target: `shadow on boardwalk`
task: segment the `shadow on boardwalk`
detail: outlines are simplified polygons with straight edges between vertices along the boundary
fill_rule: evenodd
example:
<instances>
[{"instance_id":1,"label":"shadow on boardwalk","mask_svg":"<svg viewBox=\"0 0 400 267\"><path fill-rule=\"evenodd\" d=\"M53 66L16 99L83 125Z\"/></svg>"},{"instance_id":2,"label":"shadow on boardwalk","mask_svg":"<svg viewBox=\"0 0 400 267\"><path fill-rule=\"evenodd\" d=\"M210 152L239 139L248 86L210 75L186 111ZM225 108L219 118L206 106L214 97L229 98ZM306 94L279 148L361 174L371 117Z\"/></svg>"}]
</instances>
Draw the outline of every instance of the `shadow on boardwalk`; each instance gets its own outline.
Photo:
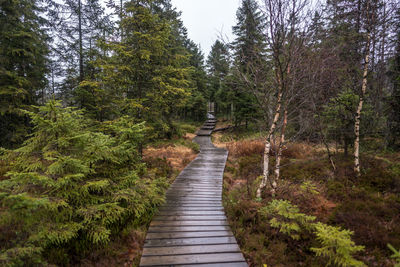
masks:
<instances>
[{"instance_id":1,"label":"shadow on boardwalk","mask_svg":"<svg viewBox=\"0 0 400 267\"><path fill-rule=\"evenodd\" d=\"M200 145L200 154L180 174L167 192L166 202L160 209L158 213L153 219L147 234L140 266L247 266L247 265L227 222L222 204L222 194L223 174L228 153L225 149L217 148L213 146L210 135L215 125L215 121L209 120L202 127L194 141Z\"/></svg>"}]
</instances>

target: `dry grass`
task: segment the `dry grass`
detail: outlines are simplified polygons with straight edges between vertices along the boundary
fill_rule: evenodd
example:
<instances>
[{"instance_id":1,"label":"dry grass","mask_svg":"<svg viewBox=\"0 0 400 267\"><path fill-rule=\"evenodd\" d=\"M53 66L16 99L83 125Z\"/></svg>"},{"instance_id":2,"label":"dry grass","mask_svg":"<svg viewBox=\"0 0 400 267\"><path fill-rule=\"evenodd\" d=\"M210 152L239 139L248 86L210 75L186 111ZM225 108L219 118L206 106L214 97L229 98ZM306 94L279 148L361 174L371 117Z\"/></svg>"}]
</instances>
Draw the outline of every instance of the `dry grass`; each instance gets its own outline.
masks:
<instances>
[{"instance_id":1,"label":"dry grass","mask_svg":"<svg viewBox=\"0 0 400 267\"><path fill-rule=\"evenodd\" d=\"M282 155L287 158L302 159L304 159L312 157L315 151L314 147L311 144L307 143L291 143L287 144L282 152ZM275 146L274 149L275 151Z\"/></svg>"},{"instance_id":2,"label":"dry grass","mask_svg":"<svg viewBox=\"0 0 400 267\"><path fill-rule=\"evenodd\" d=\"M227 143L227 148L232 155L238 157L244 156L261 155L263 154L265 146L264 142L260 140L246 140L242 141L232 142Z\"/></svg>"},{"instance_id":3,"label":"dry grass","mask_svg":"<svg viewBox=\"0 0 400 267\"><path fill-rule=\"evenodd\" d=\"M231 155L237 157L259 155L263 155L265 148L265 141L261 139L249 140L226 142L228 143L219 142L219 137L217 134L215 144L219 147L223 147L228 149ZM306 159L312 157L318 149L311 144L307 143L289 143L284 146L282 151L282 155L284 158L301 159ZM271 145L271 150L270 155L276 155L277 151L277 141Z\"/></svg>"},{"instance_id":4,"label":"dry grass","mask_svg":"<svg viewBox=\"0 0 400 267\"><path fill-rule=\"evenodd\" d=\"M145 160L151 158L153 159L158 158L165 158L169 164L173 167L174 170L178 170L180 171L184 169L188 163L195 159L196 155L193 150L187 147L180 145L170 145L156 148L150 147L145 149L143 154Z\"/></svg>"}]
</instances>

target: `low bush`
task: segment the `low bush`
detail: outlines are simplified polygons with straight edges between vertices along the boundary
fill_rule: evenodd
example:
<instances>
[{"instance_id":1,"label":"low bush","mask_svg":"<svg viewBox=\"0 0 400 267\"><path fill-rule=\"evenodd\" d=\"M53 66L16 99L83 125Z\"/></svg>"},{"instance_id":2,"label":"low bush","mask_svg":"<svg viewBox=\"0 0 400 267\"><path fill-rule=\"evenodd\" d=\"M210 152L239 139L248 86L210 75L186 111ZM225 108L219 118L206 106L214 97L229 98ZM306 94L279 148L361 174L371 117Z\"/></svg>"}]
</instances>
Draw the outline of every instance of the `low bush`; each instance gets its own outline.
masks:
<instances>
[{"instance_id":1,"label":"low bush","mask_svg":"<svg viewBox=\"0 0 400 267\"><path fill-rule=\"evenodd\" d=\"M300 240L301 236L308 233L313 233L320 246L309 248L317 255L315 256L326 258L327 265L344 266L365 266L365 264L360 261L355 259L352 255L356 253L364 250L364 246L356 246L354 242L351 239L352 232L348 230L342 230L340 227L332 226L319 222L315 222L316 217L299 212L298 206L292 205L288 200L280 200L274 199L266 206L259 209L260 214L269 221L271 227L279 229L280 232L289 236L295 240Z\"/></svg>"},{"instance_id":2,"label":"low bush","mask_svg":"<svg viewBox=\"0 0 400 267\"><path fill-rule=\"evenodd\" d=\"M245 156L262 155L263 155L265 148L265 144L263 141L259 140L243 140L245 141L231 142L226 145L228 149L231 154L237 157Z\"/></svg>"},{"instance_id":3,"label":"low bush","mask_svg":"<svg viewBox=\"0 0 400 267\"><path fill-rule=\"evenodd\" d=\"M146 169L138 154L138 145L143 137L143 125L134 123L129 117L123 117L115 121L104 123L104 132L95 131L89 127L91 123L84 118L81 111L70 108L62 108L59 102L52 101L37 109L38 113L26 112L31 118L35 128L32 135L19 149L9 151L1 157L11 164L5 180L0 181L0 230L2 239L0 243L0 266L32 266L49 264L70 265L76 258L90 250L104 246L129 223L151 216L154 207L163 202L163 196L167 184L164 178L145 176Z\"/></svg>"}]
</instances>

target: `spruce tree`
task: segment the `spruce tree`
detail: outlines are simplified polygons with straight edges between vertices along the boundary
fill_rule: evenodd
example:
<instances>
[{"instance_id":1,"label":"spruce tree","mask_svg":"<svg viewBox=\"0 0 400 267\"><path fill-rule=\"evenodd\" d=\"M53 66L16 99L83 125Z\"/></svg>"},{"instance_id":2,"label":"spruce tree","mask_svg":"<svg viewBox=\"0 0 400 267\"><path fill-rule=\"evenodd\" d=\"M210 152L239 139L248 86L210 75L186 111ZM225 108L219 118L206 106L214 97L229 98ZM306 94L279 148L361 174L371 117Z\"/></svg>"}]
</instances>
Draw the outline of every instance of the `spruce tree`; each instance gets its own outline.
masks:
<instances>
[{"instance_id":1,"label":"spruce tree","mask_svg":"<svg viewBox=\"0 0 400 267\"><path fill-rule=\"evenodd\" d=\"M237 12L237 25L233 27L233 33L237 36L231 45L234 57L234 81L232 85L234 93L235 117L236 123L240 123L245 120L247 125L248 120L253 119L258 110L255 106L256 100L252 93L254 89L262 86L263 80L255 77L261 72L265 77L266 69L266 46L264 32L264 21L257 2L253 0L243 0ZM252 81L250 84L246 81Z\"/></svg>"},{"instance_id":2,"label":"spruce tree","mask_svg":"<svg viewBox=\"0 0 400 267\"><path fill-rule=\"evenodd\" d=\"M109 17L105 14L105 10L101 5L100 0L64 0L63 2L54 4L48 13L52 23L52 35L53 39L52 48L53 56L57 61L62 63L53 71L59 75L57 80L62 80L58 86L58 90L62 99L68 104L78 105L79 107L87 109L89 113L94 113L93 109L94 101L94 92L88 87L79 85L85 80L92 79L97 71L93 63L97 57L101 56L105 53L98 45L98 41L111 34L113 27Z\"/></svg>"},{"instance_id":3,"label":"spruce tree","mask_svg":"<svg viewBox=\"0 0 400 267\"><path fill-rule=\"evenodd\" d=\"M388 146L392 148L396 148L399 139L400 133L400 84L400 9L397 10L396 19L397 19L396 24L397 34L395 48L396 46L395 54L393 59L391 68L390 75L392 79L393 87L391 95L389 98L388 119L388 129L387 140Z\"/></svg>"},{"instance_id":4,"label":"spruce tree","mask_svg":"<svg viewBox=\"0 0 400 267\"><path fill-rule=\"evenodd\" d=\"M217 113L226 113L230 107L231 101L230 93L227 85L230 69L230 54L227 46L220 41L221 40L216 40L211 49L211 51L207 59L208 84L208 88L206 96L206 100L216 103L216 109Z\"/></svg>"},{"instance_id":5,"label":"spruce tree","mask_svg":"<svg viewBox=\"0 0 400 267\"><path fill-rule=\"evenodd\" d=\"M52 101L38 108L37 112L26 112L32 119L34 130L30 138L19 149L7 151L1 150L1 160L6 161L10 170L6 175L7 179L0 181L0 224L8 236L13 238L0 243L0 266L21 266L46 265L50 263L61 265L72 265L74 258L96 247L104 246L111 240L112 234L116 234L124 228L128 222L138 222L157 205L161 203L166 184L163 178L140 177L145 173L145 166L141 163L138 148L144 133L144 125L135 123L133 119L125 116L101 125L103 132L93 130L93 122L84 117L82 111L71 108L62 108L60 102Z\"/></svg>"},{"instance_id":6,"label":"spruce tree","mask_svg":"<svg viewBox=\"0 0 400 267\"><path fill-rule=\"evenodd\" d=\"M0 109L0 146L11 146L22 141L29 127L27 118L19 113L18 108L27 108L28 105L35 104L39 98L43 97L43 91L47 83L45 77L47 70L47 61L48 47L46 43L48 37L41 27L47 22L39 15L40 10L39 1L30 1L24 0L16 1L9 0L0 2Z\"/></svg>"}]
</instances>

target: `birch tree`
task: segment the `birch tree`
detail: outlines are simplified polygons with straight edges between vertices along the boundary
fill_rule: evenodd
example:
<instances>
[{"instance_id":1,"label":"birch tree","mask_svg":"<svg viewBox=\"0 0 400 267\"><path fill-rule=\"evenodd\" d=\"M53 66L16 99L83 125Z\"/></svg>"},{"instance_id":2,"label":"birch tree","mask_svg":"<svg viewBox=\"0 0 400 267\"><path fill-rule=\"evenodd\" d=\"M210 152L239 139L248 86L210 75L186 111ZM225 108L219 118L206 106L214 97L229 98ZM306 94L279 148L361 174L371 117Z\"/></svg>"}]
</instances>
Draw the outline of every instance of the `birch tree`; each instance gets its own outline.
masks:
<instances>
[{"instance_id":1,"label":"birch tree","mask_svg":"<svg viewBox=\"0 0 400 267\"><path fill-rule=\"evenodd\" d=\"M301 26L300 19L306 5L306 1L302 0L292 0L288 1L278 0L264 0L264 11L268 26L266 34L268 45L270 49L270 56L273 68L273 80L272 84L275 89L276 99L276 103L274 111L267 135L265 139L265 144L263 160L263 176L260 184L257 190L257 198L261 198L262 191L269 185L271 194L274 195L278 186L279 164L275 169L278 175L269 177L271 147L282 112L287 114L287 110L282 111L282 105L287 97L289 86L291 64L293 60L293 56L297 48L299 33ZM282 130L286 129L287 117L283 120L285 125ZM282 131L281 138L281 145L284 137L284 131Z\"/></svg>"},{"instance_id":2,"label":"birch tree","mask_svg":"<svg viewBox=\"0 0 400 267\"><path fill-rule=\"evenodd\" d=\"M362 85L359 99L359 103L357 109L355 119L354 132L355 136L354 147L354 170L357 176L360 176L361 173L359 153L360 141L360 131L361 113L363 108L364 100L366 94L368 79L367 81L368 76L368 72L370 57L371 34L373 27L373 21L375 20L374 9L372 6L371 0L366 1L366 23L365 27L366 33L365 32L366 38L363 70Z\"/></svg>"}]
</instances>

